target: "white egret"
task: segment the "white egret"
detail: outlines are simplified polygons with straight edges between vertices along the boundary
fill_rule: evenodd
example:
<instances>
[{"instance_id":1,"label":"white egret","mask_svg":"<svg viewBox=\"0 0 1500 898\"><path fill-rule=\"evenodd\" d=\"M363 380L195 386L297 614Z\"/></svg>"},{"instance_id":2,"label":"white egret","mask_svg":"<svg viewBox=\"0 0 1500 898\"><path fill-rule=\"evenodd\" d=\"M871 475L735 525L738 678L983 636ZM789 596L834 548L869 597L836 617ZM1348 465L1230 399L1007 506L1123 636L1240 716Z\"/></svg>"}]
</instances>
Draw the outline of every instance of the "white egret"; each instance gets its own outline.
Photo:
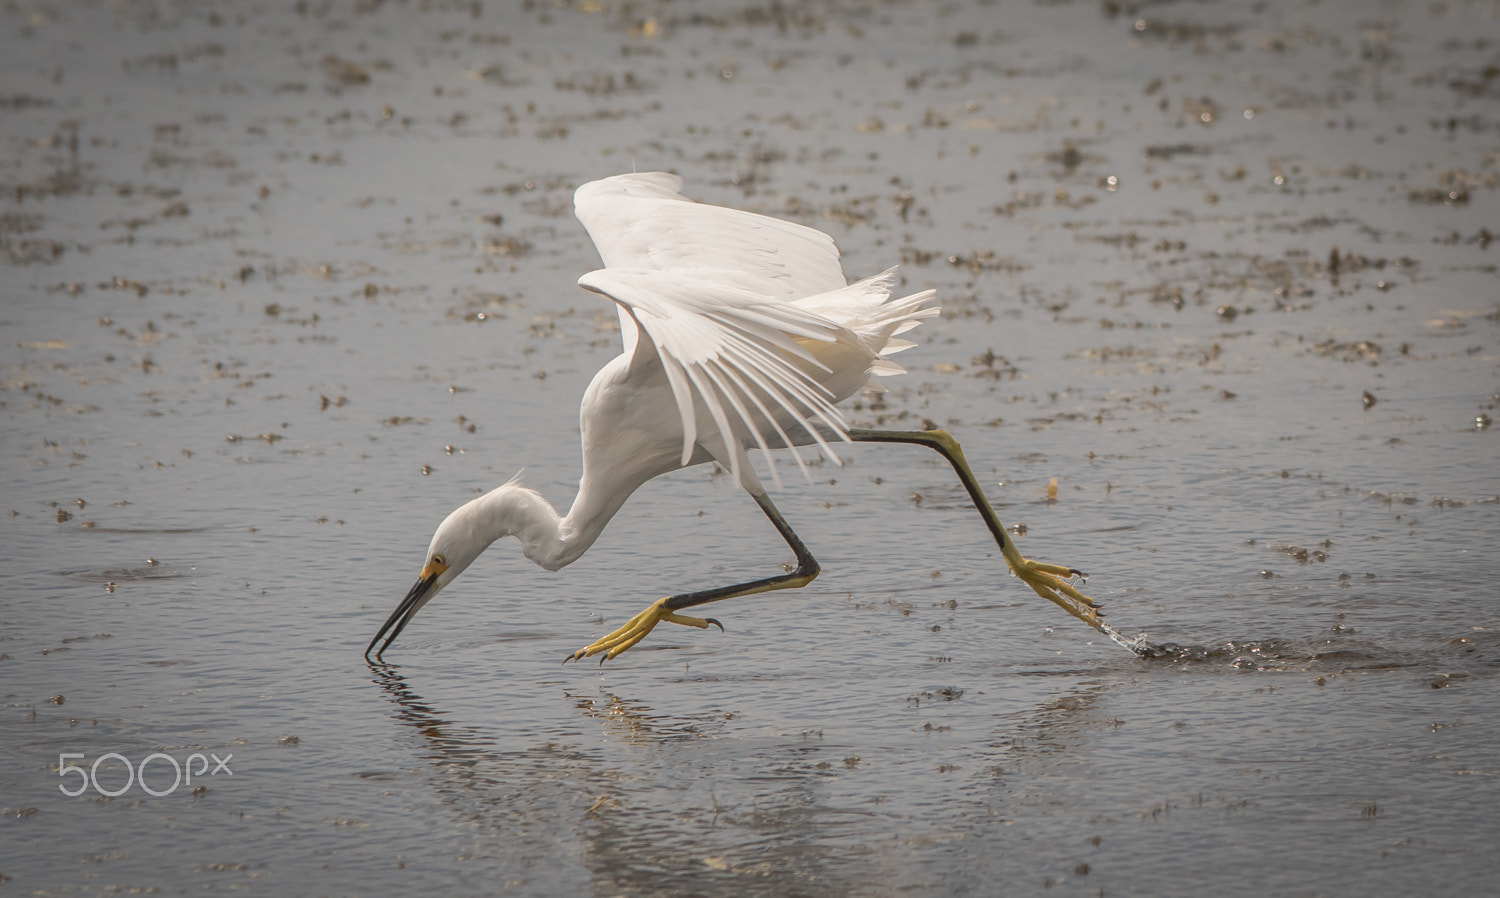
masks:
<instances>
[{"instance_id":1,"label":"white egret","mask_svg":"<svg viewBox=\"0 0 1500 898\"><path fill-rule=\"evenodd\" d=\"M833 239L815 229L743 211L692 202L681 194L682 180L671 173L634 173L583 184L575 193L575 212L597 246L605 267L584 275L577 283L617 304L624 349L592 379L581 405L583 470L577 495L567 515L560 515L542 495L512 480L456 509L437 528L416 583L377 633L364 654L377 660L423 606L470 565L490 544L507 535L518 538L525 556L547 570L558 570L582 556L634 490L659 475L712 460L720 463L757 503L796 555L795 569L768 578L658 599L619 628L569 656L568 661L603 653L602 663L637 645L661 620L703 629L719 621L679 613L694 606L773 590L802 587L819 575L819 565L772 502L746 455L748 450L788 449L806 474L797 446L815 445L836 462L835 441L907 443L936 449L954 468L1015 575L1039 594L1112 638L1094 602L1071 585L1079 570L1026 559L1018 552L969 469L958 443L946 431L886 432L851 428L836 405L869 384L869 376L903 373L888 356L913 345L896 337L937 313L932 289L894 300L895 269L847 284Z\"/></svg>"}]
</instances>

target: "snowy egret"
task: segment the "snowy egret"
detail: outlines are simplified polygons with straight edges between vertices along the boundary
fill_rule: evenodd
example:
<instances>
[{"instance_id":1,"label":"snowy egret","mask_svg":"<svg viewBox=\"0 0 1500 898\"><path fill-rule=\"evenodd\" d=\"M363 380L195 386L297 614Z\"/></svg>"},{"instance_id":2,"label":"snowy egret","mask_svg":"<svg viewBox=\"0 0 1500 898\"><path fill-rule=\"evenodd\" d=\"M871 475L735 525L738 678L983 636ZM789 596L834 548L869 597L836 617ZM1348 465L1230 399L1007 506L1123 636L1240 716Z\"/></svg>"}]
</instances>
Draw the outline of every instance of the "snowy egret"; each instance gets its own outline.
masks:
<instances>
[{"instance_id":1,"label":"snowy egret","mask_svg":"<svg viewBox=\"0 0 1500 898\"><path fill-rule=\"evenodd\" d=\"M593 240L606 267L584 275L577 283L617 304L624 347L591 381L581 405L583 471L576 499L565 517L539 494L512 480L452 511L435 531L418 580L372 640L365 654L377 661L418 611L500 537L517 536L525 556L547 570L557 570L580 558L635 489L659 475L712 460L722 465L756 502L795 554L795 568L777 576L658 599L617 629L565 658L570 661L602 653L601 663L635 646L661 621L701 628L720 622L679 613L694 606L773 590L802 587L819 575L819 565L771 500L747 457L748 449L788 449L806 475L797 447L815 444L836 463L835 441L924 445L940 453L956 471L1014 574L1043 597L1110 636L1095 603L1071 585L1079 570L1022 557L980 488L955 439L943 430L888 432L850 428L836 404L871 384L869 376L903 373L888 356L914 345L896 337L937 313L932 289L893 300L895 269L848 284L833 239L816 229L748 212L693 202L681 194L682 180L671 173L633 173L586 183L575 192L575 212ZM767 466L774 484L781 485L774 466Z\"/></svg>"}]
</instances>

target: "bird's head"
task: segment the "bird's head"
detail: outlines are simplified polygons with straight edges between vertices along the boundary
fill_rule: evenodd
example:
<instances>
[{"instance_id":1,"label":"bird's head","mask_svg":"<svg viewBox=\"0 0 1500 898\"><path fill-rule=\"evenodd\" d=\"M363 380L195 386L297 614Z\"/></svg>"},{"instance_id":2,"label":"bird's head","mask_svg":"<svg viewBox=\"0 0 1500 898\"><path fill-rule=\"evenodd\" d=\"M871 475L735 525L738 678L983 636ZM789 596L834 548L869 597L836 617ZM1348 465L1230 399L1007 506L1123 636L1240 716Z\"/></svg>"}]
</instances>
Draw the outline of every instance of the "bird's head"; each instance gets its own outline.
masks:
<instances>
[{"instance_id":1,"label":"bird's head","mask_svg":"<svg viewBox=\"0 0 1500 898\"><path fill-rule=\"evenodd\" d=\"M497 536L483 533L484 518L479 498L455 510L437 528L426 554L424 563L416 582L384 624L366 649L365 657L380 660L381 653L389 646L421 608L469 566ZM386 642L376 651L376 645L384 636Z\"/></svg>"}]
</instances>

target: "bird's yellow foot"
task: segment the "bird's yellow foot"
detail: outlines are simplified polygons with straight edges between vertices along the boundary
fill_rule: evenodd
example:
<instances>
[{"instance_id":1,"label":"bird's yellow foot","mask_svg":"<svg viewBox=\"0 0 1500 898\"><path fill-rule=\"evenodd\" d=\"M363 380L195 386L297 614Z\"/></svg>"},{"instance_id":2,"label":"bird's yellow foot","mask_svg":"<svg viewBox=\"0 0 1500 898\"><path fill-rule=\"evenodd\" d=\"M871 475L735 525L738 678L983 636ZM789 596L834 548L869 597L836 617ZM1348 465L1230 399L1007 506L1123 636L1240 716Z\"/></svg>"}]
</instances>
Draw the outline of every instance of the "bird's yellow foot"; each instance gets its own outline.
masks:
<instances>
[{"instance_id":1,"label":"bird's yellow foot","mask_svg":"<svg viewBox=\"0 0 1500 898\"><path fill-rule=\"evenodd\" d=\"M699 618L677 614L666 607L667 597L656 601L613 632L568 656L564 661L577 660L603 653L600 663L614 658L636 645L660 622L664 621L702 629L712 625L723 631L723 625L713 618Z\"/></svg>"},{"instance_id":2,"label":"bird's yellow foot","mask_svg":"<svg viewBox=\"0 0 1500 898\"><path fill-rule=\"evenodd\" d=\"M1012 572L1040 596L1058 605L1070 614L1097 629L1103 625L1101 619L1103 613L1098 604L1075 588L1072 581L1086 579L1082 571L1064 566L1022 558L1021 565L1012 565Z\"/></svg>"}]
</instances>

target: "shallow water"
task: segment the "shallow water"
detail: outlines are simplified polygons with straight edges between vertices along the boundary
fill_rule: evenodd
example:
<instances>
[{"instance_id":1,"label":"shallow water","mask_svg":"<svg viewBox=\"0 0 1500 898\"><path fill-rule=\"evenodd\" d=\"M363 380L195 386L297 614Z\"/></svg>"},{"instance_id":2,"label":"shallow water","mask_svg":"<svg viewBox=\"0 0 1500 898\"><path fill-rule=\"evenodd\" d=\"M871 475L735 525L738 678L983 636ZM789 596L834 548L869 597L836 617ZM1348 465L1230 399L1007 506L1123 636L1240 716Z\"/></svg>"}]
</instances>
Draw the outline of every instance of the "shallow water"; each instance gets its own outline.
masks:
<instances>
[{"instance_id":1,"label":"shallow water","mask_svg":"<svg viewBox=\"0 0 1500 898\"><path fill-rule=\"evenodd\" d=\"M1493 4L14 4L0 11L0 884L17 893L1478 894L1494 888L1489 856L1499 734L1496 187L1500 183ZM570 210L577 183L629 169L673 169L709 201L790 217L830 231L854 276L900 261L910 290L935 287L946 310L900 359L911 373L850 406L864 426L950 428L1028 555L1081 566L1116 626L1173 650L1138 659L1011 580L950 472L913 448L856 446L776 501L824 566L806 590L735 600L715 609L727 633L663 630L604 668L557 663L661 594L767 575L786 558L752 502L706 468L680 472L642 489L584 559L556 576L497 545L403 633L379 668L359 656L412 580L433 528L454 505L525 468L525 480L561 505L578 470L576 403L591 375L618 350L613 313L572 281L598 263ZM226 762L157 797L131 782L152 753ZM167 791L171 764L152 760L148 783Z\"/></svg>"}]
</instances>

